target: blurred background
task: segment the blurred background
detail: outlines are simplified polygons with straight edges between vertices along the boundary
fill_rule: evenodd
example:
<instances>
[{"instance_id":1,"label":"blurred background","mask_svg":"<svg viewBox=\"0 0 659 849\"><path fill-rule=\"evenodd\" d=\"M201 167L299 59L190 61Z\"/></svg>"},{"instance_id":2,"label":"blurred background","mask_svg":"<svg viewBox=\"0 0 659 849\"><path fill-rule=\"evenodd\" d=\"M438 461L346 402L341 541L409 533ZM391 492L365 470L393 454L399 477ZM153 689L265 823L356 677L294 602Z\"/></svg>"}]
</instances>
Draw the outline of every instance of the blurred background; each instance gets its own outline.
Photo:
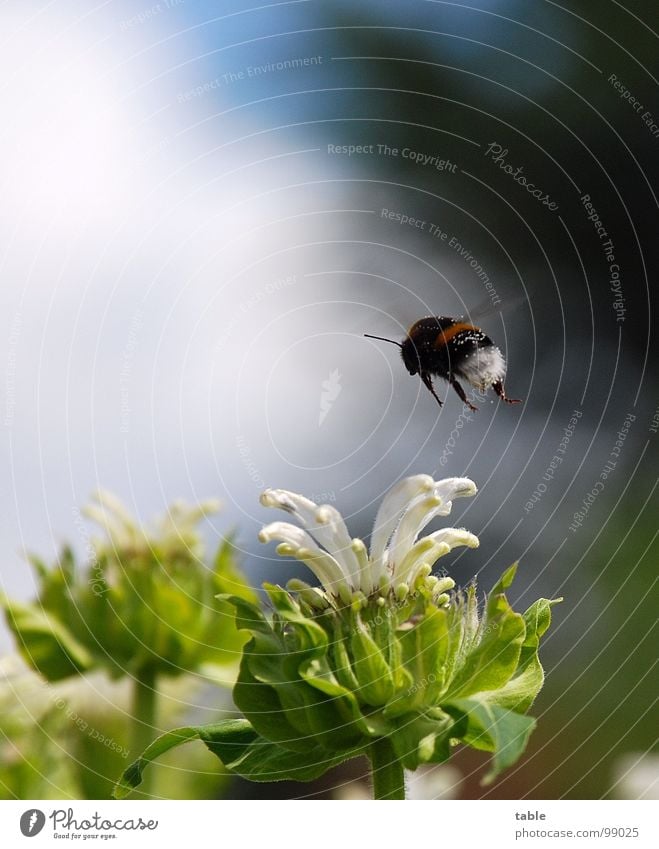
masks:
<instances>
[{"instance_id":1,"label":"blurred background","mask_svg":"<svg viewBox=\"0 0 659 849\"><path fill-rule=\"evenodd\" d=\"M516 600L565 596L542 652L549 679L533 710L540 721L525 758L489 789L479 786L484 758L460 752L441 780L457 798L601 798L657 793L657 766L646 756L656 740L657 439L659 403L655 315L659 130L657 9L636 0L600 4L475 0L457 4L438 0L297 0L259 5L237 2L26 2L0 10L2 204L0 210L2 421L1 589L24 600L35 594L25 550L52 558L64 539L82 554L88 541L77 511L98 485L113 490L141 518L162 512L173 499L222 498L224 509L204 526L209 545L233 528L243 567L254 583L306 575L256 542L258 527L272 517L257 502L266 485L292 489L339 508L354 534L367 537L381 494L408 473L470 476L480 495L456 507L453 522L479 535L482 547L455 557L449 572L464 585L475 575L486 589L510 561L521 560ZM507 393L523 403L508 407L489 393L468 416L455 393L438 380L441 410L417 378L408 375L394 346L363 338L366 332L401 340L412 321L429 314L470 315L507 354ZM251 786L235 781L228 795L336 796L347 773L329 773L321 785ZM0 649L12 652L10 633L1 631Z\"/></svg>"}]
</instances>

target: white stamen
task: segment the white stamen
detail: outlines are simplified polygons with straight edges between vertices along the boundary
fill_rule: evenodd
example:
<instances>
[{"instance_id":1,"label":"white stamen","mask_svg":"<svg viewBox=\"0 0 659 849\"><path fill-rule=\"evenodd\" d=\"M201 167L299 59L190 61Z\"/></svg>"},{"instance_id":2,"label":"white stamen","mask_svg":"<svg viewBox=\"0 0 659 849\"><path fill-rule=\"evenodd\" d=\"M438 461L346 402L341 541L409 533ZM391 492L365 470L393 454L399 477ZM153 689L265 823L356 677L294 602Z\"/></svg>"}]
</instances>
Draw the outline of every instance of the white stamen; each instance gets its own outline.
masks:
<instances>
[{"instance_id":1,"label":"white stamen","mask_svg":"<svg viewBox=\"0 0 659 849\"><path fill-rule=\"evenodd\" d=\"M359 585L361 590L367 595L371 593L373 588L373 584L371 570L371 565L369 560L367 548L362 540L358 538L353 538L351 546L357 560L359 569Z\"/></svg>"}]
</instances>

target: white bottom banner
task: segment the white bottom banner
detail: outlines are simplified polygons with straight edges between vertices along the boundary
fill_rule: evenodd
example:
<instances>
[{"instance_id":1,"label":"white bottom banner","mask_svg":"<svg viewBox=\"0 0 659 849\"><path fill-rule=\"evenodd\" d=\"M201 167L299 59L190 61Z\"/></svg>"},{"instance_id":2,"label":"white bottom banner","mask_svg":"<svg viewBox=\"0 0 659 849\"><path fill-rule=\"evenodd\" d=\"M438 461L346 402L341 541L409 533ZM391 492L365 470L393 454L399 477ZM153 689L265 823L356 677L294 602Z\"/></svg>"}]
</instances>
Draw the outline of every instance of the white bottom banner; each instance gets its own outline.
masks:
<instances>
[{"instance_id":1,"label":"white bottom banner","mask_svg":"<svg viewBox=\"0 0 659 849\"><path fill-rule=\"evenodd\" d=\"M231 846L252 849L261 845L270 849L296 849L309 846L318 849L357 849L360 839L365 847L404 847L419 841L443 849L451 845L501 847L612 845L638 849L659 846L658 805L651 801L417 801L401 802L251 801L100 801L60 802L32 800L0 802L0 846L5 849L60 845L97 843L119 847L148 847Z\"/></svg>"}]
</instances>

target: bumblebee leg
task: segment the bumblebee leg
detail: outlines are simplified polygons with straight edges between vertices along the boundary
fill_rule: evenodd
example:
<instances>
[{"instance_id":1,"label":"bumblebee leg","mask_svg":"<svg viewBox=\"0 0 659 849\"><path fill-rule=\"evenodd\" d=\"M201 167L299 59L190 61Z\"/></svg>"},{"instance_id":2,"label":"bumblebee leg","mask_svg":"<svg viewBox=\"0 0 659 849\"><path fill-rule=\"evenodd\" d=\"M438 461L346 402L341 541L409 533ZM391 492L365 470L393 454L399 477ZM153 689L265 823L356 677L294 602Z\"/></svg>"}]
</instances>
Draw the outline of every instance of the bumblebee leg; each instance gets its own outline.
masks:
<instances>
[{"instance_id":1,"label":"bumblebee leg","mask_svg":"<svg viewBox=\"0 0 659 849\"><path fill-rule=\"evenodd\" d=\"M477 412L478 408L469 402L462 387L458 381L454 378L450 378L450 382L453 387L463 402L469 409Z\"/></svg>"},{"instance_id":2,"label":"bumblebee leg","mask_svg":"<svg viewBox=\"0 0 659 849\"><path fill-rule=\"evenodd\" d=\"M420 376L423 382L428 389L441 407L442 403L435 391L430 374L426 372L421 372Z\"/></svg>"},{"instance_id":3,"label":"bumblebee leg","mask_svg":"<svg viewBox=\"0 0 659 849\"><path fill-rule=\"evenodd\" d=\"M500 398L502 400L509 404L513 404L520 403L521 399L512 399L507 397L504 390L503 382L500 380L493 383L492 386L495 392Z\"/></svg>"}]
</instances>

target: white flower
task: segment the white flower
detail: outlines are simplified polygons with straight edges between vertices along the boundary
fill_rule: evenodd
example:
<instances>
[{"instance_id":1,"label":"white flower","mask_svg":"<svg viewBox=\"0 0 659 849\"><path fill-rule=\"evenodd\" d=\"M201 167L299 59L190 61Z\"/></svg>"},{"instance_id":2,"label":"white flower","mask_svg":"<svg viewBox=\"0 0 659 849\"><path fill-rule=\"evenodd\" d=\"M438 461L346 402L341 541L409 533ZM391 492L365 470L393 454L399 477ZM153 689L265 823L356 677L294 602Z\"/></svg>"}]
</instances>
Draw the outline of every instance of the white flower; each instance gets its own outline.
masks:
<instances>
[{"instance_id":1,"label":"white flower","mask_svg":"<svg viewBox=\"0 0 659 849\"><path fill-rule=\"evenodd\" d=\"M263 527L259 535L260 542L278 541L277 553L304 561L322 584L324 593L295 580L290 588L300 592L312 606L321 607L340 602L348 604L356 597L385 596L392 592L401 600L422 581L432 588L434 594L441 594L455 585L452 580L429 577L432 567L439 558L457 546L478 547L478 538L464 529L445 528L418 539L419 534L434 517L449 515L454 498L474 495L477 490L473 482L466 478L452 478L436 481L429 475L416 475L404 479L392 487L385 496L377 513L369 552L361 538L351 538L341 514L331 505L319 505L301 495L284 490L267 489L260 498L263 506L283 509L299 523L275 522Z\"/></svg>"},{"instance_id":2,"label":"white flower","mask_svg":"<svg viewBox=\"0 0 659 849\"><path fill-rule=\"evenodd\" d=\"M164 516L156 521L153 530L143 528L132 516L119 498L107 490L99 489L92 495L92 503L83 508L83 514L98 524L106 533L115 553L128 550L150 552L156 547L167 548L182 548L199 557L204 544L196 527L202 519L219 511L222 503L216 499L206 499L195 505L189 505L181 500L175 501ZM102 540L93 540L98 549L107 544Z\"/></svg>"}]
</instances>

